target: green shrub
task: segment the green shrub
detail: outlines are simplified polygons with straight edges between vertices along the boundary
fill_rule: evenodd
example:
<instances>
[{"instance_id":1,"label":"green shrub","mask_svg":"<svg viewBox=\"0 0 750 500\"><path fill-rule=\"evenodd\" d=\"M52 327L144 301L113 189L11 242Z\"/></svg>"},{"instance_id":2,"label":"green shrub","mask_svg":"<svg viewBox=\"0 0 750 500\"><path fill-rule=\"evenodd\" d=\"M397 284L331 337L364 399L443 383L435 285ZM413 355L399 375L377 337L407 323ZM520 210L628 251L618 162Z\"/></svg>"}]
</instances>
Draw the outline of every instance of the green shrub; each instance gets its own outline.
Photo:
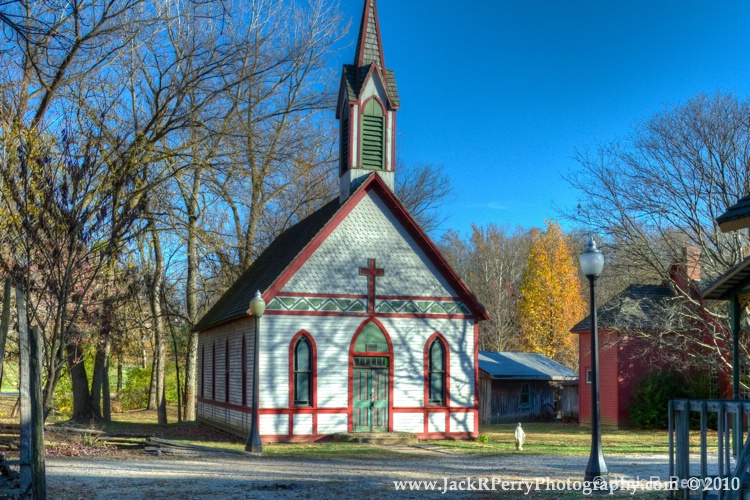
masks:
<instances>
[{"instance_id":1,"label":"green shrub","mask_svg":"<svg viewBox=\"0 0 750 500\"><path fill-rule=\"evenodd\" d=\"M119 395L120 404L123 411L144 408L148 405L151 376L151 369L136 366L127 369L124 378L124 382L121 393Z\"/></svg>"},{"instance_id":2,"label":"green shrub","mask_svg":"<svg viewBox=\"0 0 750 500\"><path fill-rule=\"evenodd\" d=\"M123 387L119 397L122 412L123 411L146 408L148 404L151 379L151 367L145 368L134 366L135 367L125 368ZM175 367L173 363L168 362L166 366L165 381L166 385L165 390L165 395L168 403L177 403L177 388Z\"/></svg>"},{"instance_id":3,"label":"green shrub","mask_svg":"<svg viewBox=\"0 0 750 500\"><path fill-rule=\"evenodd\" d=\"M486 434L480 434L476 439L476 441L482 443L486 443L490 442L490 436Z\"/></svg>"},{"instance_id":4,"label":"green shrub","mask_svg":"<svg viewBox=\"0 0 750 500\"><path fill-rule=\"evenodd\" d=\"M668 401L676 399L707 399L709 395L709 381L708 374L703 372L693 372L687 376L674 371L665 371L663 372L651 372L638 383L634 392L634 400L629 407L629 417L631 425L643 429L666 429L668 425Z\"/></svg>"}]
</instances>

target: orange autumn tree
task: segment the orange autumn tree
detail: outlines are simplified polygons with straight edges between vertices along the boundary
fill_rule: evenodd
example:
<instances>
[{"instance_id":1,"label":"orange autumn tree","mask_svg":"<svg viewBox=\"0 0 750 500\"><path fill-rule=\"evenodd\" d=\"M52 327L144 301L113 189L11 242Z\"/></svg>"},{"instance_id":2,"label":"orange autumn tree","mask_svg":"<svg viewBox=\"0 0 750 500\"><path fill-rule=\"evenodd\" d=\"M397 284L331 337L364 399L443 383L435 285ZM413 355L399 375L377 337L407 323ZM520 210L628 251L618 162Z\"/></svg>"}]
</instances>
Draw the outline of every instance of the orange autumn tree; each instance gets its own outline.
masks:
<instances>
[{"instance_id":1,"label":"orange autumn tree","mask_svg":"<svg viewBox=\"0 0 750 500\"><path fill-rule=\"evenodd\" d=\"M578 355L576 337L570 333L570 329L585 316L586 304L583 295L576 258L573 252L570 238L564 235L557 222L547 221L546 232L534 228L530 233L531 242L526 267L519 290L522 298L519 302L520 347L523 351L543 354L572 369L577 369Z\"/></svg>"}]
</instances>

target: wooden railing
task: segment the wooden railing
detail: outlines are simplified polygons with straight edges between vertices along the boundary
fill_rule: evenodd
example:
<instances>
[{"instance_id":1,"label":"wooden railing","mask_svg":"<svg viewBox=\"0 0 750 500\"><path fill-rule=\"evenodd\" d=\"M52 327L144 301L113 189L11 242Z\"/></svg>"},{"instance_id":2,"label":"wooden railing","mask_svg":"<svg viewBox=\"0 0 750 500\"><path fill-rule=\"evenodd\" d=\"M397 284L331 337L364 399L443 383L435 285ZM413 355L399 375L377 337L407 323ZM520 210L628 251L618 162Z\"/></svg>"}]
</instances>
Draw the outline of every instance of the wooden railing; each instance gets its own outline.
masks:
<instances>
[{"instance_id":1,"label":"wooden railing","mask_svg":"<svg viewBox=\"0 0 750 500\"><path fill-rule=\"evenodd\" d=\"M750 401L716 400L675 400L669 402L668 412L669 446L669 470L670 480L677 478L676 484L680 487L675 494L683 498L696 497L740 498L750 465L750 439L743 445L745 435L750 435L750 427L746 427L750 413ZM699 430L699 443L697 449L691 449L690 440L691 419L695 429ZM691 452L698 452L698 467L691 468L690 458ZM716 430L710 429L708 424L716 425ZM700 486L691 490L687 485ZM724 486L715 489L713 485ZM713 442L709 445L709 436ZM713 438L714 434L716 438L715 444Z\"/></svg>"}]
</instances>

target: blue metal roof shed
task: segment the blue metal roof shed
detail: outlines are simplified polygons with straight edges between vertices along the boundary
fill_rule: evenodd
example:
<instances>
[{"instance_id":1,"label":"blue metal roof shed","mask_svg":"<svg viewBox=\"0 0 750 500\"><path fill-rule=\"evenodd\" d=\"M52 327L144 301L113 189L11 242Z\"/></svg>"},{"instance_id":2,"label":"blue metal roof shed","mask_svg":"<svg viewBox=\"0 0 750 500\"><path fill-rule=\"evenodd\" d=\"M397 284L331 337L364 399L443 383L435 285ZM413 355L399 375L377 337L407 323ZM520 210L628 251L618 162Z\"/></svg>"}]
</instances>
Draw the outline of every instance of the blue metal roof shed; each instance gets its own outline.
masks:
<instances>
[{"instance_id":1,"label":"blue metal roof shed","mask_svg":"<svg viewBox=\"0 0 750 500\"><path fill-rule=\"evenodd\" d=\"M496 380L527 380L550 381L569 381L578 379L578 373L541 354L528 353L495 352L479 351L479 368Z\"/></svg>"}]
</instances>

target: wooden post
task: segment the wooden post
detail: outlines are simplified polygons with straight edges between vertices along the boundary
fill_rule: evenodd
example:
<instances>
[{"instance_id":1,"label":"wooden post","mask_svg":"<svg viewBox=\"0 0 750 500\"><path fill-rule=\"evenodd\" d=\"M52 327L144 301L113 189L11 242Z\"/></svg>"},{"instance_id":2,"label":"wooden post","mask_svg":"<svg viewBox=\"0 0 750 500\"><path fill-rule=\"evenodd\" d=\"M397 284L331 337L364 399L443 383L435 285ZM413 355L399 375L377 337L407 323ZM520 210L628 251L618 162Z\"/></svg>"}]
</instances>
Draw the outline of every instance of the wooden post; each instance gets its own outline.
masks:
<instances>
[{"instance_id":1,"label":"wooden post","mask_svg":"<svg viewBox=\"0 0 750 500\"><path fill-rule=\"evenodd\" d=\"M24 292L22 285L17 285L16 291L18 318L19 342L19 368L20 382L19 386L20 412L20 493L23 498L32 494L33 473L32 468L32 422L30 388L30 353Z\"/></svg>"},{"instance_id":2,"label":"wooden post","mask_svg":"<svg viewBox=\"0 0 750 500\"><path fill-rule=\"evenodd\" d=\"M717 415L717 430L718 452L718 475L721 477L728 477L726 470L727 467L724 461L724 434L726 431L724 423L725 415L725 402L720 402Z\"/></svg>"},{"instance_id":3,"label":"wooden post","mask_svg":"<svg viewBox=\"0 0 750 500\"><path fill-rule=\"evenodd\" d=\"M674 415L675 411L674 406L674 401L670 400L668 403L668 434L669 456L669 475L670 477L674 476L675 468L675 452L674 431L675 433L674 424Z\"/></svg>"},{"instance_id":4,"label":"wooden post","mask_svg":"<svg viewBox=\"0 0 750 500\"><path fill-rule=\"evenodd\" d=\"M10 323L12 279L9 276L5 281L3 297L3 304L2 315L0 321L0 389L2 386L3 374L4 358L6 341Z\"/></svg>"},{"instance_id":5,"label":"wooden post","mask_svg":"<svg viewBox=\"0 0 750 500\"><path fill-rule=\"evenodd\" d=\"M32 494L34 499L46 499L46 477L44 435L44 415L42 385L42 373L43 369L40 330L36 325L30 331L29 343L30 355L30 385L32 428L32 465L33 479Z\"/></svg>"},{"instance_id":6,"label":"wooden post","mask_svg":"<svg viewBox=\"0 0 750 500\"><path fill-rule=\"evenodd\" d=\"M707 451L707 402L704 400L700 402L700 453L701 457L700 462L700 472L701 484L704 484L703 480L708 476ZM701 498L706 498L706 491L701 491Z\"/></svg>"}]
</instances>

